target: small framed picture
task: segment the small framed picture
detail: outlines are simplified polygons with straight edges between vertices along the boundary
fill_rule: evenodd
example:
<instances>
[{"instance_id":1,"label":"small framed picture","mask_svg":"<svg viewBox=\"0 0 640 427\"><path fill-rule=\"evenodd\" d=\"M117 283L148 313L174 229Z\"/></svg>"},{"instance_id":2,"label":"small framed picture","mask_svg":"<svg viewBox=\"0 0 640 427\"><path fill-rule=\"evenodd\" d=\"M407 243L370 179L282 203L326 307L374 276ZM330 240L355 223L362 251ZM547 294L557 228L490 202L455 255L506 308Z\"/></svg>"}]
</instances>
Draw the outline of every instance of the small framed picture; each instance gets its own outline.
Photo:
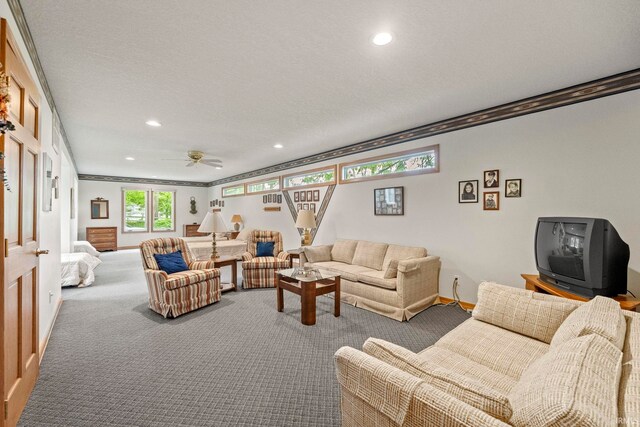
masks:
<instances>
[{"instance_id":1,"label":"small framed picture","mask_svg":"<svg viewBox=\"0 0 640 427\"><path fill-rule=\"evenodd\" d=\"M304 203L303 206L303 210L309 210L309 203Z\"/></svg>"},{"instance_id":2,"label":"small framed picture","mask_svg":"<svg viewBox=\"0 0 640 427\"><path fill-rule=\"evenodd\" d=\"M297 205L297 211L303 210L302 209L302 205L303 204L299 203Z\"/></svg>"},{"instance_id":3,"label":"small framed picture","mask_svg":"<svg viewBox=\"0 0 640 427\"><path fill-rule=\"evenodd\" d=\"M484 192L483 195L483 201L484 201L483 205L483 209L486 210L499 210L499 202L500 192Z\"/></svg>"},{"instance_id":4,"label":"small framed picture","mask_svg":"<svg viewBox=\"0 0 640 427\"><path fill-rule=\"evenodd\" d=\"M268 203L272 203L272 194L268 194L267 197L267 201Z\"/></svg>"},{"instance_id":5,"label":"small framed picture","mask_svg":"<svg viewBox=\"0 0 640 427\"><path fill-rule=\"evenodd\" d=\"M226 203L224 201L220 201L219 204L220 207L224 207L224 203Z\"/></svg>"},{"instance_id":6,"label":"small framed picture","mask_svg":"<svg viewBox=\"0 0 640 427\"><path fill-rule=\"evenodd\" d=\"M296 203L300 201L300 193L298 192L294 192L294 202L296 202Z\"/></svg>"},{"instance_id":7,"label":"small framed picture","mask_svg":"<svg viewBox=\"0 0 640 427\"><path fill-rule=\"evenodd\" d=\"M213 207L213 201L210 201L210 207Z\"/></svg>"},{"instance_id":8,"label":"small framed picture","mask_svg":"<svg viewBox=\"0 0 640 427\"><path fill-rule=\"evenodd\" d=\"M320 200L320 190L313 190L313 201L315 202L319 202Z\"/></svg>"},{"instance_id":9,"label":"small framed picture","mask_svg":"<svg viewBox=\"0 0 640 427\"><path fill-rule=\"evenodd\" d=\"M306 200L306 191L301 191L300 194L300 200L301 202L305 202Z\"/></svg>"},{"instance_id":10,"label":"small framed picture","mask_svg":"<svg viewBox=\"0 0 640 427\"><path fill-rule=\"evenodd\" d=\"M467 181L459 181L458 196L459 194L459 203L478 203L479 199L478 196L478 192L479 180L469 180Z\"/></svg>"},{"instance_id":11,"label":"small framed picture","mask_svg":"<svg viewBox=\"0 0 640 427\"><path fill-rule=\"evenodd\" d=\"M281 204L282 202L282 194L278 194L277 197L277 203Z\"/></svg>"},{"instance_id":12,"label":"small framed picture","mask_svg":"<svg viewBox=\"0 0 640 427\"><path fill-rule=\"evenodd\" d=\"M310 210L314 213L316 213L316 203L310 203Z\"/></svg>"},{"instance_id":13,"label":"small framed picture","mask_svg":"<svg viewBox=\"0 0 640 427\"><path fill-rule=\"evenodd\" d=\"M311 190L307 190L306 192L306 196L307 202L309 202L313 201L313 191Z\"/></svg>"},{"instance_id":14,"label":"small framed picture","mask_svg":"<svg viewBox=\"0 0 640 427\"><path fill-rule=\"evenodd\" d=\"M391 187L389 188L382 188L374 189L374 215L404 215L404 187Z\"/></svg>"},{"instance_id":15,"label":"small framed picture","mask_svg":"<svg viewBox=\"0 0 640 427\"><path fill-rule=\"evenodd\" d=\"M267 195L263 195L263 204L266 204L268 199L267 200Z\"/></svg>"},{"instance_id":16,"label":"small framed picture","mask_svg":"<svg viewBox=\"0 0 640 427\"><path fill-rule=\"evenodd\" d=\"M484 188L498 188L499 186L499 170L495 169L497 170L488 170L484 172Z\"/></svg>"},{"instance_id":17,"label":"small framed picture","mask_svg":"<svg viewBox=\"0 0 640 427\"><path fill-rule=\"evenodd\" d=\"M505 197L510 198L517 198L521 197L521 191L522 193L521 184L522 179L506 179L505 182Z\"/></svg>"}]
</instances>

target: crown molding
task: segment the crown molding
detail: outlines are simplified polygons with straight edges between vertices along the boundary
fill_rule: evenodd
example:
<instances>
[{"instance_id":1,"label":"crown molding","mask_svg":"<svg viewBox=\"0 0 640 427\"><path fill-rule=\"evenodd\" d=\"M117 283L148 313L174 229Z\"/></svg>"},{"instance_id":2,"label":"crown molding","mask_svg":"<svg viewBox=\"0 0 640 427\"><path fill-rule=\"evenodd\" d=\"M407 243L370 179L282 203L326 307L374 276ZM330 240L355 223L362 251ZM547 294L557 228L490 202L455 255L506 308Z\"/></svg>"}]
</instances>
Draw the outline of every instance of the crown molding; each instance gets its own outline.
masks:
<instances>
[{"instance_id":1,"label":"crown molding","mask_svg":"<svg viewBox=\"0 0 640 427\"><path fill-rule=\"evenodd\" d=\"M36 47L32 37L21 5L19 0L6 0L9 6L16 22L21 36L26 46L28 53L36 72L40 84L47 100L49 106L52 111L52 115L55 121L57 117L59 125L59 130L72 162L77 172L78 169L76 162L64 127L58 113L48 82L38 55Z\"/></svg>"},{"instance_id":2,"label":"crown molding","mask_svg":"<svg viewBox=\"0 0 640 427\"><path fill-rule=\"evenodd\" d=\"M213 181L208 185L215 186L252 178L346 156L451 132L548 110L588 101L640 88L640 68L622 73L504 104L413 128L305 157Z\"/></svg>"},{"instance_id":3,"label":"crown molding","mask_svg":"<svg viewBox=\"0 0 640 427\"><path fill-rule=\"evenodd\" d=\"M78 180L107 182L126 183L150 184L161 185L180 186L199 187L210 187L209 183L205 182L186 181L142 178L114 176L84 174L78 174Z\"/></svg>"}]
</instances>

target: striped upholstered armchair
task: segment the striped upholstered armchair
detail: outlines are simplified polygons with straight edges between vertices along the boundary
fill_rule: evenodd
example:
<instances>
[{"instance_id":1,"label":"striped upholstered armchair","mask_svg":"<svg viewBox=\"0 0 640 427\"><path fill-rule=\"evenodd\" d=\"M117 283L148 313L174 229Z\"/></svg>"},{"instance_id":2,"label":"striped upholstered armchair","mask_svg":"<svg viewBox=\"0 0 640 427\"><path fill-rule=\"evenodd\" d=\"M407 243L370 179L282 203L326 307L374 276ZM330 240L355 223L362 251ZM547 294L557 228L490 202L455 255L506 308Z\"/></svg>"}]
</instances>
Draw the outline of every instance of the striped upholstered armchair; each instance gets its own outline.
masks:
<instances>
[{"instance_id":1,"label":"striped upholstered armchair","mask_svg":"<svg viewBox=\"0 0 640 427\"><path fill-rule=\"evenodd\" d=\"M163 238L144 241L140 245L142 260L149 291L149 308L165 317L176 317L220 300L220 270L215 268L213 261L197 261L193 260L185 242L179 238ZM176 273L168 274L160 269L153 255L171 253L181 250L182 256L190 270Z\"/></svg>"},{"instance_id":2,"label":"striped upholstered armchair","mask_svg":"<svg viewBox=\"0 0 640 427\"><path fill-rule=\"evenodd\" d=\"M289 254L283 251L283 246L281 233L276 231L260 230L254 230L249 236L247 243L247 247L248 251L243 254L243 260L242 264L243 272L243 288L260 288L275 287L275 272L280 269L285 269L290 267ZM274 250L272 256L257 256L257 242L274 242Z\"/></svg>"}]
</instances>

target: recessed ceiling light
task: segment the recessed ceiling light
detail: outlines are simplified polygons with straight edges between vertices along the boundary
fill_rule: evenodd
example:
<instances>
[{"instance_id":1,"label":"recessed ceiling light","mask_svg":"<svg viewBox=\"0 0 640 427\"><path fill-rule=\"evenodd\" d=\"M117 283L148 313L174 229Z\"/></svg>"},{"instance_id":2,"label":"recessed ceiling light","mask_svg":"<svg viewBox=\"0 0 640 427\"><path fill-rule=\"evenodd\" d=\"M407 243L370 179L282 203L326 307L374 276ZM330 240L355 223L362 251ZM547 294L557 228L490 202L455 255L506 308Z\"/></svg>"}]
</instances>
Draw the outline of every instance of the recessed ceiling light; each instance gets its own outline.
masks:
<instances>
[{"instance_id":1,"label":"recessed ceiling light","mask_svg":"<svg viewBox=\"0 0 640 427\"><path fill-rule=\"evenodd\" d=\"M283 145L281 144L275 144L273 147L277 149L279 149L283 148Z\"/></svg>"},{"instance_id":2,"label":"recessed ceiling light","mask_svg":"<svg viewBox=\"0 0 640 427\"><path fill-rule=\"evenodd\" d=\"M158 127L162 126L161 123L155 120L149 120L145 122L148 126L154 127Z\"/></svg>"},{"instance_id":3,"label":"recessed ceiling light","mask_svg":"<svg viewBox=\"0 0 640 427\"><path fill-rule=\"evenodd\" d=\"M386 32L382 32L377 34L372 38L372 43L375 45L379 46L383 46L389 44L393 39L393 38L392 34Z\"/></svg>"},{"instance_id":4,"label":"recessed ceiling light","mask_svg":"<svg viewBox=\"0 0 640 427\"><path fill-rule=\"evenodd\" d=\"M132 157L128 156L130 157L125 157L125 160L131 161L136 160L134 159L136 158Z\"/></svg>"}]
</instances>

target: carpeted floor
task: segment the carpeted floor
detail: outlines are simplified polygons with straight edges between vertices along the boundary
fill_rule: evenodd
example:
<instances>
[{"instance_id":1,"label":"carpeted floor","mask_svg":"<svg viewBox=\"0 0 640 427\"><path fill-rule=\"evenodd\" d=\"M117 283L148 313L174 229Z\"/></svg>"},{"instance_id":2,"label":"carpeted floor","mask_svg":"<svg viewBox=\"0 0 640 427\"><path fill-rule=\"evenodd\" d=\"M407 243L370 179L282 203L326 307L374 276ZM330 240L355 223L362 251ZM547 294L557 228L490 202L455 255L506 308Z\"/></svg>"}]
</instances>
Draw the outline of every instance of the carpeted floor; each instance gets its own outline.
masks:
<instances>
[{"instance_id":1,"label":"carpeted floor","mask_svg":"<svg viewBox=\"0 0 640 427\"><path fill-rule=\"evenodd\" d=\"M333 353L344 344L358 348L371 336L385 339L418 352L469 317L464 311L455 307L432 307L409 321L402 323L344 304L339 319L332 315L332 299L321 297L318 301L316 326L305 326L300 323L300 303L296 296L285 292L285 312L276 312L275 289L226 292L220 302L175 319L165 319L148 309L146 285L137 249L102 254L103 264L96 269L96 283L91 288L63 288L63 304L42 363L40 377L20 421L21 426L339 426L339 390L334 371ZM223 279L227 280L228 268L223 268Z\"/></svg>"}]
</instances>

